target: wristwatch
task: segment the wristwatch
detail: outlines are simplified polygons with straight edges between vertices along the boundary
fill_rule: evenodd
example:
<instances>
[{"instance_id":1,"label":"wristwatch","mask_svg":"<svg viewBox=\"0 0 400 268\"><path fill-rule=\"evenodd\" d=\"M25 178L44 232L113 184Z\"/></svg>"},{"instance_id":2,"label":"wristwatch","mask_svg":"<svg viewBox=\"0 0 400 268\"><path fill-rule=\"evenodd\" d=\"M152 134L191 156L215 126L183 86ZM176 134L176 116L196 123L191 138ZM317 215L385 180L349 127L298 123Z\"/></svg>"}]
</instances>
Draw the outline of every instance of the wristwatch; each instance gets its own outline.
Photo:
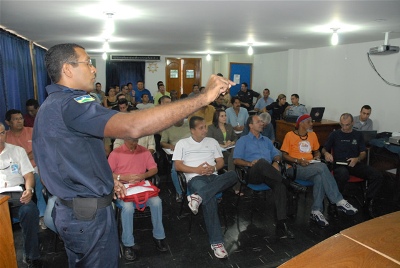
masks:
<instances>
[{"instance_id":1,"label":"wristwatch","mask_svg":"<svg viewBox=\"0 0 400 268\"><path fill-rule=\"evenodd\" d=\"M214 168L214 172L217 172L217 169L215 165Z\"/></svg>"},{"instance_id":2,"label":"wristwatch","mask_svg":"<svg viewBox=\"0 0 400 268\"><path fill-rule=\"evenodd\" d=\"M121 177L120 173L118 176L117 174L117 180L120 181L120 175Z\"/></svg>"},{"instance_id":3,"label":"wristwatch","mask_svg":"<svg viewBox=\"0 0 400 268\"><path fill-rule=\"evenodd\" d=\"M32 194L34 194L34 189L32 188L28 188L25 190L31 190Z\"/></svg>"},{"instance_id":4,"label":"wristwatch","mask_svg":"<svg viewBox=\"0 0 400 268\"><path fill-rule=\"evenodd\" d=\"M273 160L272 164L273 163L275 162L278 163L279 166L280 162L279 160Z\"/></svg>"}]
</instances>

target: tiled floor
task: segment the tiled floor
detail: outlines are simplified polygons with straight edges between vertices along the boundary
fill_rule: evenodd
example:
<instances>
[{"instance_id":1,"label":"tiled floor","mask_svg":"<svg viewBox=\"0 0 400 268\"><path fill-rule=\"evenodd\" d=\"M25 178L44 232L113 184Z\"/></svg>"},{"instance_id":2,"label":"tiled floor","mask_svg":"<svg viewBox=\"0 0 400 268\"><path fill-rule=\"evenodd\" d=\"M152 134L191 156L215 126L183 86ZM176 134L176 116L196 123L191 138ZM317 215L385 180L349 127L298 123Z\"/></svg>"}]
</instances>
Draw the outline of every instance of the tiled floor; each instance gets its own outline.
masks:
<instances>
[{"instance_id":1,"label":"tiled floor","mask_svg":"<svg viewBox=\"0 0 400 268\"><path fill-rule=\"evenodd\" d=\"M221 223L225 232L225 246L229 253L229 258L225 260L219 260L213 254L209 244L201 212L196 216L192 217L193 223L191 233L188 233L190 214L186 205L182 217L178 216L180 205L175 201L172 183L167 183L163 177L160 195L163 201L163 221L167 237L166 242L169 248L168 252L162 253L157 251L152 241L151 222L149 217L137 217L141 212L136 213L134 232L136 242L141 246L141 250L137 253L138 258L131 263L121 259L119 267L276 267L319 242L347 228L367 220L367 216L362 212L354 216L347 216L339 213L339 220L328 219L330 223L329 227L322 229L309 221L309 216L312 199L312 193L309 188L307 196L303 195L299 197L297 216L287 221L295 235L295 239L275 239L275 213L271 193L267 193L265 201L262 195L253 199L251 191L246 191L245 197L241 199L238 208L236 204L237 198L231 191L225 193L221 204L225 209L227 220L226 227L222 217ZM41 230L40 236L42 257L45 262L45 267L55 267L60 268L67 267L66 255L61 241L56 242L54 233L49 230ZM399 203L392 201L392 190L393 176L385 174L385 185L379 193L379 198L376 202L376 211L381 215L400 210ZM14 224L14 235L19 267L26 267L22 262L22 241L20 228ZM359 208L360 206L355 199L349 198L350 202ZM357 189L349 189L357 193Z\"/></svg>"}]
</instances>

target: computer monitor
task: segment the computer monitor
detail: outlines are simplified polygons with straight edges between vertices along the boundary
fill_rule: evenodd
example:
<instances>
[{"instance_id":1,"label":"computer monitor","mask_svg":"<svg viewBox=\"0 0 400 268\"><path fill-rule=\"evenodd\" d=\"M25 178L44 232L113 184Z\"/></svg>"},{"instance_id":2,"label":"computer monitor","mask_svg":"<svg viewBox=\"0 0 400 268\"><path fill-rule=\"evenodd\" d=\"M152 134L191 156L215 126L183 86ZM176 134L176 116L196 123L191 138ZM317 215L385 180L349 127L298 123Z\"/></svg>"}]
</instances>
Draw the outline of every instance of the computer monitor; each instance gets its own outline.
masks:
<instances>
[{"instance_id":1,"label":"computer monitor","mask_svg":"<svg viewBox=\"0 0 400 268\"><path fill-rule=\"evenodd\" d=\"M373 131L359 131L362 133L364 141L366 145L370 145L369 144L371 140L376 138L377 134L377 131L375 130L371 130Z\"/></svg>"},{"instance_id":2,"label":"computer monitor","mask_svg":"<svg viewBox=\"0 0 400 268\"><path fill-rule=\"evenodd\" d=\"M321 122L324 113L325 107L313 107L311 110L310 115L313 121L316 122Z\"/></svg>"}]
</instances>

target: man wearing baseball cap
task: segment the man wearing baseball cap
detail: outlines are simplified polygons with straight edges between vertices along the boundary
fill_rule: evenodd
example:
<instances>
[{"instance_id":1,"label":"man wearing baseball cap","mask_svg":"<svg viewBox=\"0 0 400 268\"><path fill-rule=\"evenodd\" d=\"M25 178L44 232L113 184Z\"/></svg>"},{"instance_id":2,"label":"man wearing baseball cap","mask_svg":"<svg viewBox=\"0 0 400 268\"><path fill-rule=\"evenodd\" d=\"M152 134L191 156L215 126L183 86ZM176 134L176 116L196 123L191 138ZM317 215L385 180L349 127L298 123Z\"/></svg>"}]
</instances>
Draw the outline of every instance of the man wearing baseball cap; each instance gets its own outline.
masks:
<instances>
[{"instance_id":1,"label":"man wearing baseball cap","mask_svg":"<svg viewBox=\"0 0 400 268\"><path fill-rule=\"evenodd\" d=\"M320 162L321 154L319 150L320 146L316 134L312 131L313 123L310 115L305 114L298 117L296 124L296 130L289 132L285 135L281 149L283 159L293 166L288 169L289 175L294 173L294 167L296 167L296 179L311 180L314 184L313 196L314 200L311 210L310 218L322 227L330 225L322 213L323 209L323 201L326 194L331 204L331 208L335 204L338 209L348 215L353 215L357 213L357 209L355 208L345 200L339 191L335 179L325 164Z\"/></svg>"}]
</instances>

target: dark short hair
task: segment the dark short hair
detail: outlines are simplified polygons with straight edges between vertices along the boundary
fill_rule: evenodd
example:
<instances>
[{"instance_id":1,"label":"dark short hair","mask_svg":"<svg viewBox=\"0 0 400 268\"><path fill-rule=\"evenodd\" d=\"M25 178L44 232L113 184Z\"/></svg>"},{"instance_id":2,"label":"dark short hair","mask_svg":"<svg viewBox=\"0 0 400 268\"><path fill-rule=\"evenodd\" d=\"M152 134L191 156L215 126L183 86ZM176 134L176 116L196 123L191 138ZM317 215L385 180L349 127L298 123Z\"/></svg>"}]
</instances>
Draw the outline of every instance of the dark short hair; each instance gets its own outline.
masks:
<instances>
[{"instance_id":1,"label":"dark short hair","mask_svg":"<svg viewBox=\"0 0 400 268\"><path fill-rule=\"evenodd\" d=\"M11 116L14 114L21 114L23 113L19 110L15 109L11 109L7 111L5 115L5 119L6 121L10 121L11 120Z\"/></svg>"},{"instance_id":2,"label":"dark short hair","mask_svg":"<svg viewBox=\"0 0 400 268\"><path fill-rule=\"evenodd\" d=\"M271 91L267 88L266 88L262 91L266 91L270 92Z\"/></svg>"},{"instance_id":3,"label":"dark short hair","mask_svg":"<svg viewBox=\"0 0 400 268\"><path fill-rule=\"evenodd\" d=\"M124 104L128 105L128 100L125 98L120 99L118 101L118 105Z\"/></svg>"},{"instance_id":4,"label":"dark short hair","mask_svg":"<svg viewBox=\"0 0 400 268\"><path fill-rule=\"evenodd\" d=\"M251 127L248 125L253 124L253 117L256 115L250 115L247 120L246 122L246 126L249 128Z\"/></svg>"},{"instance_id":5,"label":"dark short hair","mask_svg":"<svg viewBox=\"0 0 400 268\"><path fill-rule=\"evenodd\" d=\"M219 109L217 109L214 113L213 117L213 121L212 121L214 126L218 128L219 128L219 117L222 112L226 113L225 110Z\"/></svg>"},{"instance_id":6,"label":"dark short hair","mask_svg":"<svg viewBox=\"0 0 400 268\"><path fill-rule=\"evenodd\" d=\"M181 93L180 99L183 99L188 97L188 94L184 93L182 95Z\"/></svg>"},{"instance_id":7,"label":"dark short hair","mask_svg":"<svg viewBox=\"0 0 400 268\"><path fill-rule=\"evenodd\" d=\"M199 116L195 116L191 117L189 121L189 125L190 129L194 129L196 126L196 122L199 121L204 121L204 118Z\"/></svg>"},{"instance_id":8,"label":"dark short hair","mask_svg":"<svg viewBox=\"0 0 400 268\"><path fill-rule=\"evenodd\" d=\"M231 98L231 104L234 104L235 100L239 100L240 102L240 100L238 96L234 96L232 97Z\"/></svg>"},{"instance_id":9,"label":"dark short hair","mask_svg":"<svg viewBox=\"0 0 400 268\"><path fill-rule=\"evenodd\" d=\"M45 63L48 74L50 78L53 83L57 83L61 79L61 75L62 67L64 63L69 63L78 61L78 56L74 48L80 48L85 49L81 46L73 43L66 43L64 44L59 44L52 47L46 52L45 57Z\"/></svg>"},{"instance_id":10,"label":"dark short hair","mask_svg":"<svg viewBox=\"0 0 400 268\"><path fill-rule=\"evenodd\" d=\"M39 108L39 104L37 100L35 99L28 99L26 102L26 106L34 106L35 109Z\"/></svg>"},{"instance_id":11,"label":"dark short hair","mask_svg":"<svg viewBox=\"0 0 400 268\"><path fill-rule=\"evenodd\" d=\"M129 82L125 85L129 87L129 85L133 85L131 84L133 83Z\"/></svg>"},{"instance_id":12,"label":"dark short hair","mask_svg":"<svg viewBox=\"0 0 400 268\"><path fill-rule=\"evenodd\" d=\"M138 79L137 84L139 83L143 83L144 85L144 81L143 80L139 80Z\"/></svg>"},{"instance_id":13,"label":"dark short hair","mask_svg":"<svg viewBox=\"0 0 400 268\"><path fill-rule=\"evenodd\" d=\"M244 83L240 83L246 87L248 87L248 84L246 82L242 82Z\"/></svg>"},{"instance_id":14,"label":"dark short hair","mask_svg":"<svg viewBox=\"0 0 400 268\"><path fill-rule=\"evenodd\" d=\"M291 96L296 98L299 99L299 95L297 94L292 94Z\"/></svg>"},{"instance_id":15,"label":"dark short hair","mask_svg":"<svg viewBox=\"0 0 400 268\"><path fill-rule=\"evenodd\" d=\"M102 85L100 84L102 83L98 82L94 85L98 86L96 85Z\"/></svg>"},{"instance_id":16,"label":"dark short hair","mask_svg":"<svg viewBox=\"0 0 400 268\"><path fill-rule=\"evenodd\" d=\"M160 103L164 101L163 100L167 98L170 99L171 99L170 96L165 95L161 97L160 97L158 101L158 104L162 104Z\"/></svg>"},{"instance_id":17,"label":"dark short hair","mask_svg":"<svg viewBox=\"0 0 400 268\"><path fill-rule=\"evenodd\" d=\"M149 98L149 94L147 93L143 93L141 96L142 99L143 97L143 96L147 95Z\"/></svg>"},{"instance_id":18,"label":"dark short hair","mask_svg":"<svg viewBox=\"0 0 400 268\"><path fill-rule=\"evenodd\" d=\"M362 111L362 109L372 110L370 109L372 109L370 105L363 105L360 111Z\"/></svg>"},{"instance_id":19,"label":"dark short hair","mask_svg":"<svg viewBox=\"0 0 400 268\"><path fill-rule=\"evenodd\" d=\"M218 73L215 75L222 77L224 76L220 73Z\"/></svg>"},{"instance_id":20,"label":"dark short hair","mask_svg":"<svg viewBox=\"0 0 400 268\"><path fill-rule=\"evenodd\" d=\"M197 84L193 84L192 88L193 90L195 86L199 87L199 85Z\"/></svg>"}]
</instances>

